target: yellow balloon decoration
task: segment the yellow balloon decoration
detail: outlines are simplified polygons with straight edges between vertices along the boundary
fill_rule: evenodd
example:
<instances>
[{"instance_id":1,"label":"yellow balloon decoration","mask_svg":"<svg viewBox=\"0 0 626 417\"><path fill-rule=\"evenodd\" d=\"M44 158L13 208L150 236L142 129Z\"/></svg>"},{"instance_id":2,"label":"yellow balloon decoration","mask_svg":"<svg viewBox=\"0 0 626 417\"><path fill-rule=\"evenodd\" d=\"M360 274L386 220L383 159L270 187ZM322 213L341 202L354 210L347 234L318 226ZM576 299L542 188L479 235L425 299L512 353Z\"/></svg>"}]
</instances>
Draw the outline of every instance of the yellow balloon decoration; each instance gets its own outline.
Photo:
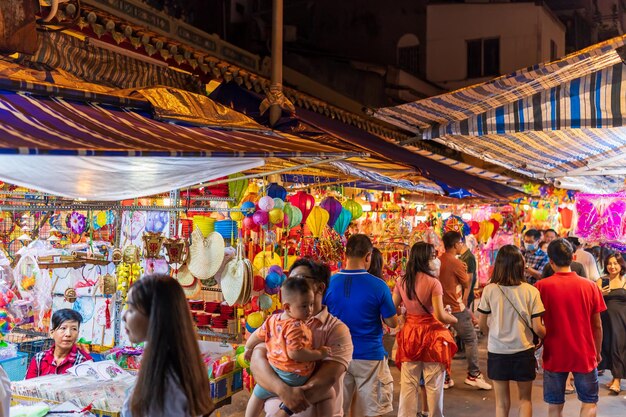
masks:
<instances>
[{"instance_id":1,"label":"yellow balloon decoration","mask_svg":"<svg viewBox=\"0 0 626 417\"><path fill-rule=\"evenodd\" d=\"M306 224L314 237L319 238L324 228L327 224L329 220L330 216L328 211L316 205L312 210L307 219Z\"/></svg>"}]
</instances>

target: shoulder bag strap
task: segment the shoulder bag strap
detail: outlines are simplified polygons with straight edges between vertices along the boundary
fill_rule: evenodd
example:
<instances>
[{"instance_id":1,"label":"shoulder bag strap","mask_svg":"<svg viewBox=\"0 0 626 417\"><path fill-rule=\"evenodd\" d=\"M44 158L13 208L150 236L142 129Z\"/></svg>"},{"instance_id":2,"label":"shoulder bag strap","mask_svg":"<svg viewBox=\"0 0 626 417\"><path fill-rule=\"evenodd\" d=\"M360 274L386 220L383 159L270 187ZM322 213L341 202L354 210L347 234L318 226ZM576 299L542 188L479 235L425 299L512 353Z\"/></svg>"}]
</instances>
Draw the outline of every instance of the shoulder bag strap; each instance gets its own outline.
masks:
<instances>
[{"instance_id":1,"label":"shoulder bag strap","mask_svg":"<svg viewBox=\"0 0 626 417\"><path fill-rule=\"evenodd\" d=\"M508 297L501 287L500 285L496 284L504 296L513 308L517 313L521 320L525 325L527 327L530 329L534 337L538 337L531 325L526 321L519 311Z\"/></svg>"}]
</instances>

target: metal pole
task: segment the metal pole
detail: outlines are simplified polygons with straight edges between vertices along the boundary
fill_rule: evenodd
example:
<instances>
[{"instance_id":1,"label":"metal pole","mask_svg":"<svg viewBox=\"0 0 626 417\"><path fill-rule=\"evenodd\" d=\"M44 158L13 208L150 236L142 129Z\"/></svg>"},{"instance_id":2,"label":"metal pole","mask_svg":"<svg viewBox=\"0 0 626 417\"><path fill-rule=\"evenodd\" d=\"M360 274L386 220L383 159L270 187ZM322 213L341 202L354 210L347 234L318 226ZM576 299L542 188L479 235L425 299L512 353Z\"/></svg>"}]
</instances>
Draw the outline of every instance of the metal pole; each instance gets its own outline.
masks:
<instances>
[{"instance_id":1,"label":"metal pole","mask_svg":"<svg viewBox=\"0 0 626 417\"><path fill-rule=\"evenodd\" d=\"M271 75L270 96L276 92L282 93L282 79L283 51L283 0L273 0L272 17L272 34L271 57ZM269 116L270 126L274 126L280 118L282 110L279 103L274 103L269 108Z\"/></svg>"},{"instance_id":2,"label":"metal pole","mask_svg":"<svg viewBox=\"0 0 626 417\"><path fill-rule=\"evenodd\" d=\"M266 177L270 175L293 171L317 165L339 161L347 159L352 157L355 155L350 155L346 156L341 156L327 159L319 160L308 163L285 168L269 172L266 172L258 174L252 174L240 177L231 178L200 184L193 187L204 187L217 185L231 182L246 179L253 179L257 178Z\"/></svg>"}]
</instances>

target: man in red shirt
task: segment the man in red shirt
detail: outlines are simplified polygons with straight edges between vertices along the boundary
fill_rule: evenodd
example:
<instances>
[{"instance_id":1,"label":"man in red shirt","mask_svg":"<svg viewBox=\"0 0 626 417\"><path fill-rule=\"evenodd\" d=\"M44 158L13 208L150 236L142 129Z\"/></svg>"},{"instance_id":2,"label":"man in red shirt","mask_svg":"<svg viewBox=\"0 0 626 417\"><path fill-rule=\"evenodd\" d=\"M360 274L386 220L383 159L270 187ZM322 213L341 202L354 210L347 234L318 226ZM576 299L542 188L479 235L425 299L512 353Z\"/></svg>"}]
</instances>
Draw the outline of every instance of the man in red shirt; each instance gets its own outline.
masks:
<instances>
[{"instance_id":1,"label":"man in red shirt","mask_svg":"<svg viewBox=\"0 0 626 417\"><path fill-rule=\"evenodd\" d=\"M536 283L545 309L543 319L546 329L543 358L544 372L544 401L549 403L549 417L561 417L565 400L565 388L568 372L574 373L574 381L579 399L582 403L580 417L596 417L598 394L598 383L597 366L601 359L600 352L602 341L602 328L600 314L606 307L600 290L593 282L580 277L569 268L573 257L573 247L564 239L556 239L549 244L548 249L549 262L556 274Z\"/></svg>"}]
</instances>

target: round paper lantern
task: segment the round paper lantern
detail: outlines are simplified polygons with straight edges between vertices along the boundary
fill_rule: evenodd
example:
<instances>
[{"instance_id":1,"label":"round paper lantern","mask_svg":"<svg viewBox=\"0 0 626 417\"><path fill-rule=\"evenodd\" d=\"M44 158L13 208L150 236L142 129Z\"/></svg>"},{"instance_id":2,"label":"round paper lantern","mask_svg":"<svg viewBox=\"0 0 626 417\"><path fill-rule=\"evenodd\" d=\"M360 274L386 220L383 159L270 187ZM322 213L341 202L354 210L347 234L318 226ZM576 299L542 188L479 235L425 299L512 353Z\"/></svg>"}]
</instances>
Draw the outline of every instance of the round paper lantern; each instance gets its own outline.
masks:
<instances>
[{"instance_id":1,"label":"round paper lantern","mask_svg":"<svg viewBox=\"0 0 626 417\"><path fill-rule=\"evenodd\" d=\"M269 220L269 215L267 211L261 210L259 210L254 213L252 218L255 224L262 226L268 224Z\"/></svg>"},{"instance_id":2,"label":"round paper lantern","mask_svg":"<svg viewBox=\"0 0 626 417\"><path fill-rule=\"evenodd\" d=\"M286 189L276 183L272 183L268 186L267 191L267 195L274 199L279 198L281 201L286 199L287 193Z\"/></svg>"},{"instance_id":3,"label":"round paper lantern","mask_svg":"<svg viewBox=\"0 0 626 417\"><path fill-rule=\"evenodd\" d=\"M314 237L319 238L324 228L328 224L329 216L329 212L319 206L315 206L306 221L306 224Z\"/></svg>"},{"instance_id":4,"label":"round paper lantern","mask_svg":"<svg viewBox=\"0 0 626 417\"><path fill-rule=\"evenodd\" d=\"M272 197L268 196L264 196L259 200L258 205L261 210L268 211L272 210L274 207L274 201Z\"/></svg>"},{"instance_id":5,"label":"round paper lantern","mask_svg":"<svg viewBox=\"0 0 626 417\"><path fill-rule=\"evenodd\" d=\"M298 208L302 215L301 224L305 223L310 214L313 209L315 204L315 200L313 196L303 191L299 191L288 200L293 206Z\"/></svg>"},{"instance_id":6,"label":"round paper lantern","mask_svg":"<svg viewBox=\"0 0 626 417\"><path fill-rule=\"evenodd\" d=\"M264 317L263 313L259 312L256 312L249 314L246 321L249 326L254 329L260 328L264 321Z\"/></svg>"},{"instance_id":7,"label":"round paper lantern","mask_svg":"<svg viewBox=\"0 0 626 417\"><path fill-rule=\"evenodd\" d=\"M289 203L287 203L282 211L287 215L289 223L287 228L290 229L302 223L303 222L302 217L302 213L298 207L296 207Z\"/></svg>"},{"instance_id":8,"label":"round paper lantern","mask_svg":"<svg viewBox=\"0 0 626 417\"><path fill-rule=\"evenodd\" d=\"M361 205L352 199L351 199L344 202L343 207L348 210L351 214L352 216L352 220L356 220L361 217L363 213L363 209Z\"/></svg>"},{"instance_id":9,"label":"round paper lantern","mask_svg":"<svg viewBox=\"0 0 626 417\"><path fill-rule=\"evenodd\" d=\"M280 223L284 221L284 211L278 208L275 208L269 211L269 219L271 223L272 224L276 224Z\"/></svg>"},{"instance_id":10,"label":"round paper lantern","mask_svg":"<svg viewBox=\"0 0 626 417\"><path fill-rule=\"evenodd\" d=\"M245 216L244 217L244 213L240 211L231 211L230 214L230 218L234 221L239 222L243 220ZM242 208L238 206L233 208L236 210L240 210Z\"/></svg>"},{"instance_id":11,"label":"round paper lantern","mask_svg":"<svg viewBox=\"0 0 626 417\"><path fill-rule=\"evenodd\" d=\"M238 179L228 183L229 193L229 197L233 199L229 204L232 206L238 205L241 201L247 188L249 183L248 179ZM228 176L229 179L239 178L245 176L239 172L238 174L233 174Z\"/></svg>"},{"instance_id":12,"label":"round paper lantern","mask_svg":"<svg viewBox=\"0 0 626 417\"><path fill-rule=\"evenodd\" d=\"M283 274L283 270L280 266L276 265L273 265L269 268L268 273L272 273L273 272L278 274L282 276Z\"/></svg>"},{"instance_id":13,"label":"round paper lantern","mask_svg":"<svg viewBox=\"0 0 626 417\"><path fill-rule=\"evenodd\" d=\"M285 205L285 202L282 200L278 198L274 198L274 208L283 209Z\"/></svg>"},{"instance_id":14,"label":"round paper lantern","mask_svg":"<svg viewBox=\"0 0 626 417\"><path fill-rule=\"evenodd\" d=\"M251 201L247 201L241 204L241 208L243 212L246 217L252 217L256 209L256 205L252 202Z\"/></svg>"},{"instance_id":15,"label":"round paper lantern","mask_svg":"<svg viewBox=\"0 0 626 417\"><path fill-rule=\"evenodd\" d=\"M320 203L320 207L328 211L329 215L328 226L332 228L335 224L343 208L340 202L335 199L336 198L331 197L327 197Z\"/></svg>"},{"instance_id":16,"label":"round paper lantern","mask_svg":"<svg viewBox=\"0 0 626 417\"><path fill-rule=\"evenodd\" d=\"M242 224L242 227L245 229L254 231L258 230L259 226L255 223L253 217L245 217Z\"/></svg>"},{"instance_id":17,"label":"round paper lantern","mask_svg":"<svg viewBox=\"0 0 626 417\"><path fill-rule=\"evenodd\" d=\"M345 208L342 208L341 212L338 217L333 227L336 232L340 235L343 235L347 229L352 219L352 215L350 211Z\"/></svg>"},{"instance_id":18,"label":"round paper lantern","mask_svg":"<svg viewBox=\"0 0 626 417\"><path fill-rule=\"evenodd\" d=\"M265 286L273 289L281 286L283 281L283 275L276 272L271 272L266 276L265 281Z\"/></svg>"},{"instance_id":19,"label":"round paper lantern","mask_svg":"<svg viewBox=\"0 0 626 417\"><path fill-rule=\"evenodd\" d=\"M255 275L253 279L253 291L260 292L258 291L263 291L263 290L265 286L265 281L263 277L259 275Z\"/></svg>"}]
</instances>

